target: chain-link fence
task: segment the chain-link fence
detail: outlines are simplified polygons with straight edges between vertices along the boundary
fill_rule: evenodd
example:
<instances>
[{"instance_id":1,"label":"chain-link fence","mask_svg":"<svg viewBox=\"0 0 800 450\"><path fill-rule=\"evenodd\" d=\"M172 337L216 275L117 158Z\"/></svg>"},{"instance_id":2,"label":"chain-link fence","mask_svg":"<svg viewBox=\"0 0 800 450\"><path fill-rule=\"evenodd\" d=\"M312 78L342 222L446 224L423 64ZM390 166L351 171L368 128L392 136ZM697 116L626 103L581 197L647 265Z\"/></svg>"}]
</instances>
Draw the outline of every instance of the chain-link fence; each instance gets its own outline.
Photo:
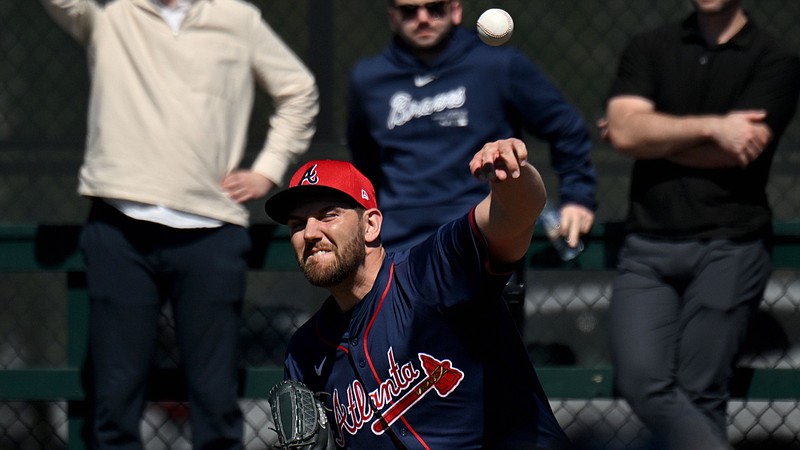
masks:
<instances>
[{"instance_id":1,"label":"chain-link fence","mask_svg":"<svg viewBox=\"0 0 800 450\"><path fill-rule=\"evenodd\" d=\"M82 155L89 81L84 51L55 25L35 0L0 0L0 147L0 224L82 223L89 204L76 196L77 174ZM501 6L513 15L516 27L512 42L538 63L591 124L603 114L603 100L615 71L619 53L631 33L682 17L691 10L690 0L577 0L561 2L538 0L465 0L465 26L472 27L482 10ZM384 0L326 0L285 2L254 0L266 19L313 70L321 90L322 110L311 156L348 158L343 139L347 77L357 58L377 53L389 39ZM608 366L604 327L612 273L599 271L530 271L528 277L525 336L537 365ZM66 359L66 275L55 273L2 274L0 280L0 369L64 366ZM246 365L280 365L288 336L320 303L326 294L308 286L299 273L253 273L250 277L241 334ZM800 275L784 269L774 274L743 365L800 369ZM559 420L571 436L589 448L640 448L647 439L646 432L622 400L552 401ZM800 448L800 412L797 401L734 401L730 407L730 435L737 448ZM0 402L0 449L64 448L67 437L66 403L60 402ZM777 221L800 219L800 194L795 175L800 167L800 120L794 120L788 130L774 162L769 192ZM624 216L630 161L614 153L595 135L594 159L600 175L598 221L618 221ZM150 403L142 425L148 448L189 448L186 404L179 403ZM793 45L800 43L800 0L752 0L745 2L753 19ZM268 448L273 438L265 402L243 399L248 449ZM250 149L259 148L270 107L265 97L258 96L249 135ZM546 150L532 141L533 162L541 167L547 185L554 185ZM160 360L167 365L174 357L167 325ZM253 202L253 223L267 222L259 202ZM169 310L165 310L164 323L169 324Z\"/></svg>"}]
</instances>

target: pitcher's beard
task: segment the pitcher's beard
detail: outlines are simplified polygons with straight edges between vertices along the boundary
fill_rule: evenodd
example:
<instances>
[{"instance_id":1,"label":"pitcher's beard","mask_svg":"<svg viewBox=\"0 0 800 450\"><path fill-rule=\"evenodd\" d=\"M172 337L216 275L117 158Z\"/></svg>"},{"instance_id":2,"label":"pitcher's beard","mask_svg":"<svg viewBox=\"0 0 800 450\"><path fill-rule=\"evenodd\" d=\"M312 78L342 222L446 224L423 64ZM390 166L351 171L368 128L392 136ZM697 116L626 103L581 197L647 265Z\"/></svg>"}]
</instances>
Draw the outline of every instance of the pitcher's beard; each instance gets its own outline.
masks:
<instances>
[{"instance_id":1,"label":"pitcher's beard","mask_svg":"<svg viewBox=\"0 0 800 450\"><path fill-rule=\"evenodd\" d=\"M299 265L302 271L311 284L318 287L329 288L337 285L341 283L357 271L359 266L364 262L366 256L365 243L363 235L357 234L341 246L336 248L334 254L335 258L333 264L321 264L316 262L313 258L309 261L308 259L299 261Z\"/></svg>"}]
</instances>

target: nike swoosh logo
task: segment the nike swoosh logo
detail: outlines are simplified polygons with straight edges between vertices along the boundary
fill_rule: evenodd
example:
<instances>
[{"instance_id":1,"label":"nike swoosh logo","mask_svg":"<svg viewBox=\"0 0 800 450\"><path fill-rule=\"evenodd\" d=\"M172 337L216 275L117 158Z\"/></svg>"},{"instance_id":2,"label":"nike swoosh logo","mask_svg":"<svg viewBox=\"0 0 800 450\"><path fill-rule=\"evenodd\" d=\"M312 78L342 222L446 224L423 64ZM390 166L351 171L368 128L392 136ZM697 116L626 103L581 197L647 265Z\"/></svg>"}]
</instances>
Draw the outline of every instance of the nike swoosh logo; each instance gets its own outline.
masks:
<instances>
[{"instance_id":1,"label":"nike swoosh logo","mask_svg":"<svg viewBox=\"0 0 800 450\"><path fill-rule=\"evenodd\" d=\"M433 81L437 78L436 75L430 74L426 74L424 75L416 75L414 78L414 83L416 87L422 87L428 84Z\"/></svg>"},{"instance_id":2,"label":"nike swoosh logo","mask_svg":"<svg viewBox=\"0 0 800 450\"><path fill-rule=\"evenodd\" d=\"M314 366L314 370L317 375L317 376L321 376L322 370L327 358L327 356L323 358L323 359L318 366L316 365Z\"/></svg>"}]
</instances>

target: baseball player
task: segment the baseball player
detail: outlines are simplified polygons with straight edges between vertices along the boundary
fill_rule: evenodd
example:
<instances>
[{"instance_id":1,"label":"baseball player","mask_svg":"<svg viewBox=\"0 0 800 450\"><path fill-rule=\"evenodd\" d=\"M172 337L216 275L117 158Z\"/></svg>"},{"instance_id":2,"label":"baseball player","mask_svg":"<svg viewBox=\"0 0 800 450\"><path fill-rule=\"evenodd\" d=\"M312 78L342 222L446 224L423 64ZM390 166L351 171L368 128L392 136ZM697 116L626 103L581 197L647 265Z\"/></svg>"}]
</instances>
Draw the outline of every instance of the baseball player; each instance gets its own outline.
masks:
<instances>
[{"instance_id":1,"label":"baseball player","mask_svg":"<svg viewBox=\"0 0 800 450\"><path fill-rule=\"evenodd\" d=\"M416 246L393 253L384 250L380 237L383 215L377 207L373 185L349 163L338 161L310 161L294 173L288 188L269 199L264 208L271 218L288 226L299 266L311 284L329 289L331 295L316 314L295 333L290 342L285 363L286 378L302 381L313 390L322 392L339 449L566 449L569 442L556 420L501 296L503 286L528 249L536 218L544 205L546 192L537 169L526 163L527 149L520 139L507 139L486 144L473 157L468 167L474 177L489 182L492 191L478 204Z\"/></svg>"}]
</instances>

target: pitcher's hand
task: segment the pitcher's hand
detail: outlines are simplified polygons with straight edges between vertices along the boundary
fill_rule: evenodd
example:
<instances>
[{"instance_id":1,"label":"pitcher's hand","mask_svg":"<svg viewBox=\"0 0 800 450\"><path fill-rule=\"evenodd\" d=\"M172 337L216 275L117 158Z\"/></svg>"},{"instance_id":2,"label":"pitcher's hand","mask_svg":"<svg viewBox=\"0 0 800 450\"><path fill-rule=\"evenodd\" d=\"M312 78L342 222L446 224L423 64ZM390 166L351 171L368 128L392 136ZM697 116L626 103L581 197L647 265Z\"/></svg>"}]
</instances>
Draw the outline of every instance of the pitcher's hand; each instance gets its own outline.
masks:
<instances>
[{"instance_id":1,"label":"pitcher's hand","mask_svg":"<svg viewBox=\"0 0 800 450\"><path fill-rule=\"evenodd\" d=\"M520 174L520 167L527 165L528 152L524 142L515 138L509 138L485 144L473 157L469 165L470 171L475 178L482 181L496 181L501 182L511 178L518 178Z\"/></svg>"}]
</instances>

